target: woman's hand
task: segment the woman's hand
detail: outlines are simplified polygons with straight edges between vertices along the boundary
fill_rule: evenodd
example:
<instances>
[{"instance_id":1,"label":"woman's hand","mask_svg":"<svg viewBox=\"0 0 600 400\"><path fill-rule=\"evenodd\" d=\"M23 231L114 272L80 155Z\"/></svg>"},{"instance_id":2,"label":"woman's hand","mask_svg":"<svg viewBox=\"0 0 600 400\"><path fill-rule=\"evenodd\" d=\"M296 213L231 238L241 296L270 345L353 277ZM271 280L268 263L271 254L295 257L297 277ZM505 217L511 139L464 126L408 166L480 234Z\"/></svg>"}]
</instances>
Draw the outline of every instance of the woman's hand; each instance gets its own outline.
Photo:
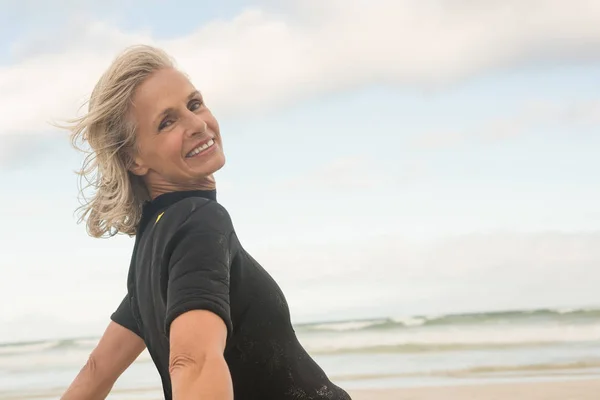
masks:
<instances>
[{"instance_id":1,"label":"woman's hand","mask_svg":"<svg viewBox=\"0 0 600 400\"><path fill-rule=\"evenodd\" d=\"M227 327L221 318L212 312L203 310L194 310L183 313L172 322L170 329L170 357L169 368L171 379L173 400L203 399L210 400L233 400L233 390L230 373L223 355L227 336Z\"/></svg>"},{"instance_id":2,"label":"woman's hand","mask_svg":"<svg viewBox=\"0 0 600 400\"><path fill-rule=\"evenodd\" d=\"M144 340L129 330L112 321L111 321L95 349L91 353L87 362L68 389L61 398L61 400L93 400L106 398L117 379L133 362L145 348Z\"/></svg>"}]
</instances>

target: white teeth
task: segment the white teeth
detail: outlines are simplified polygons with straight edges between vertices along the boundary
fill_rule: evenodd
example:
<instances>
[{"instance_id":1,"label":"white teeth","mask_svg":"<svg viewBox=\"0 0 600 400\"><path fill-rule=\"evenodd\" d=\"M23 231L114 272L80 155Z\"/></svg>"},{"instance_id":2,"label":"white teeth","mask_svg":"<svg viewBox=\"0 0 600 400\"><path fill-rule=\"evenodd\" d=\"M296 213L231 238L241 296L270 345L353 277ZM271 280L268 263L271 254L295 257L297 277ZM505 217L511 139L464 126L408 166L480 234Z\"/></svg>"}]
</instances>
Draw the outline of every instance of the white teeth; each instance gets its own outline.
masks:
<instances>
[{"instance_id":1,"label":"white teeth","mask_svg":"<svg viewBox=\"0 0 600 400\"><path fill-rule=\"evenodd\" d=\"M203 145L198 147L190 152L189 152L187 157L191 157L196 155L202 151L214 145L214 140L212 139Z\"/></svg>"}]
</instances>

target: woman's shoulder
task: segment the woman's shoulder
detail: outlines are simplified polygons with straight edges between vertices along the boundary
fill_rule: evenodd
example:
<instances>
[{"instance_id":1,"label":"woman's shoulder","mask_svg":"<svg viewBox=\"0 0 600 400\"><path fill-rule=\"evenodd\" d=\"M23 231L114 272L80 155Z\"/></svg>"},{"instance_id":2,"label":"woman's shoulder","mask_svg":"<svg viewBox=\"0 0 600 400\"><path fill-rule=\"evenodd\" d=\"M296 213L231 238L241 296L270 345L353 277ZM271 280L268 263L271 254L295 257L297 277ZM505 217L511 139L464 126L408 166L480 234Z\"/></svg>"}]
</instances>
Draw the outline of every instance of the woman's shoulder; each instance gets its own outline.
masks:
<instances>
[{"instance_id":1,"label":"woman's shoulder","mask_svg":"<svg viewBox=\"0 0 600 400\"><path fill-rule=\"evenodd\" d=\"M198 197L190 197L179 201L169 207L164 213L164 217L167 217L175 225L182 229L192 229L228 231L233 229L231 218L229 213L223 205L214 200Z\"/></svg>"}]
</instances>

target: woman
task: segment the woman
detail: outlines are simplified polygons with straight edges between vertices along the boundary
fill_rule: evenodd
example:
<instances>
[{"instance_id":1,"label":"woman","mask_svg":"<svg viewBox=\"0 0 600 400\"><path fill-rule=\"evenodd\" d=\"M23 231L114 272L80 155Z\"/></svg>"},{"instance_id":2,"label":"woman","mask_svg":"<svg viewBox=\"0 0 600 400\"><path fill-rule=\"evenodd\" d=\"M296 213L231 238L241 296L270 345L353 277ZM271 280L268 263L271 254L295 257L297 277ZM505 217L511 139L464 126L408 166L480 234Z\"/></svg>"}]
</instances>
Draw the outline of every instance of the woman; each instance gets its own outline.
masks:
<instances>
[{"instance_id":1,"label":"woman","mask_svg":"<svg viewBox=\"0 0 600 400\"><path fill-rule=\"evenodd\" d=\"M64 395L63 399L93 399L106 397L115 381L146 347L160 375L165 399L248 400L322 399L350 400L347 393L332 383L301 346L295 335L284 295L271 277L241 246L227 211L216 200L214 173L224 166L225 160L218 123L205 104L201 95L164 52L150 46L135 46L122 53L99 80L91 96L88 114L72 122L73 141L87 141L91 149L81 171L90 181L96 192L82 208L90 235L98 237L122 233L136 236L127 283L127 294L111 318L111 322L88 361Z\"/></svg>"}]
</instances>

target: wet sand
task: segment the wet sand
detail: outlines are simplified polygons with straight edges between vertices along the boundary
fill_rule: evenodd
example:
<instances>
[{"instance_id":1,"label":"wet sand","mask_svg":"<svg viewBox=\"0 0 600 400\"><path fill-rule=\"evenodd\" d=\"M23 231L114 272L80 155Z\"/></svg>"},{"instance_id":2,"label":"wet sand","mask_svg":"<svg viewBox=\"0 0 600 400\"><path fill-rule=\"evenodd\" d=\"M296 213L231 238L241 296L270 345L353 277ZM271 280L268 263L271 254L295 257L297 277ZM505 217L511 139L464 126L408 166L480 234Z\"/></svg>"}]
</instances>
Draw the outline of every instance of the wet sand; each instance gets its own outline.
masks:
<instances>
[{"instance_id":1,"label":"wet sand","mask_svg":"<svg viewBox=\"0 0 600 400\"><path fill-rule=\"evenodd\" d=\"M498 400L600 400L600 378L591 380L579 380L526 383L493 383L487 384L452 386L371 390L360 390L350 391L353 400L470 400L475 399Z\"/></svg>"},{"instance_id":2,"label":"wet sand","mask_svg":"<svg viewBox=\"0 0 600 400\"><path fill-rule=\"evenodd\" d=\"M348 390L353 400L504 400L600 400L600 379L582 379L580 380L572 380L530 383L523 382L478 384L450 386L363 390ZM147 400L158 400L162 398L158 388L145 389L137 389L113 390L108 398L116 399ZM0 391L0 399L5 400L46 400L59 398L63 391L63 390L23 393L9 393Z\"/></svg>"}]
</instances>

